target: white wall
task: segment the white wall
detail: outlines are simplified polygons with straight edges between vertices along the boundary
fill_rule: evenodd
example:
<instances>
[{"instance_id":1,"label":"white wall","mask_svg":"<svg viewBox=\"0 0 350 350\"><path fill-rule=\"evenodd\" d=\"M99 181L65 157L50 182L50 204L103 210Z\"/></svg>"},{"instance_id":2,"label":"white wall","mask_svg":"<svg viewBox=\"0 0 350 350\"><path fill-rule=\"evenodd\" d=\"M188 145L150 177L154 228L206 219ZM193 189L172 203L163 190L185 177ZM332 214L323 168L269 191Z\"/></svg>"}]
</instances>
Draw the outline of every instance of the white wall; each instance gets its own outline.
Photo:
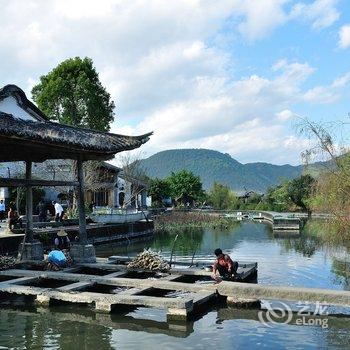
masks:
<instances>
[{"instance_id":1,"label":"white wall","mask_svg":"<svg viewBox=\"0 0 350 350\"><path fill-rule=\"evenodd\" d=\"M7 188L0 188L0 201L1 199L4 200L9 197L9 193Z\"/></svg>"},{"instance_id":2,"label":"white wall","mask_svg":"<svg viewBox=\"0 0 350 350\"><path fill-rule=\"evenodd\" d=\"M5 113L12 114L14 117L19 118L25 120L29 120L36 121L36 119L24 110L18 105L16 100L14 96L10 96L0 101L0 111L4 112Z\"/></svg>"}]
</instances>

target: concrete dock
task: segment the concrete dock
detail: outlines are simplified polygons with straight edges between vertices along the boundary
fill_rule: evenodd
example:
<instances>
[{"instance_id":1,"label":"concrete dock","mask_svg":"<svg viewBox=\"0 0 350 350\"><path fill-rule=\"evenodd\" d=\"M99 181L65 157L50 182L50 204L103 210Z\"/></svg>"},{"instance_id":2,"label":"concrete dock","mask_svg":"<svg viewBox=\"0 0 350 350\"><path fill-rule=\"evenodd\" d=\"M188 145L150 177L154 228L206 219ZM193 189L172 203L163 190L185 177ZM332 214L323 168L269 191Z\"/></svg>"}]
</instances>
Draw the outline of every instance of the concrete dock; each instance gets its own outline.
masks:
<instances>
[{"instance_id":1,"label":"concrete dock","mask_svg":"<svg viewBox=\"0 0 350 350\"><path fill-rule=\"evenodd\" d=\"M47 305L53 300L75 303L94 304L95 310L103 312L111 312L121 305L140 306L167 309L167 319L185 319L203 304L216 297L216 289L194 288L192 284L175 282L181 275L175 273L161 276L157 279L131 278L127 277L131 272L116 266L110 266L109 270L98 264L87 264L79 267L58 272L13 269L0 272L0 292L19 295L32 296L38 304ZM101 270L97 273L106 273L102 276L90 275L86 273L79 273L79 269L89 269L95 273L97 268ZM166 294L172 293L180 294L173 297Z\"/></svg>"},{"instance_id":2,"label":"concrete dock","mask_svg":"<svg viewBox=\"0 0 350 350\"><path fill-rule=\"evenodd\" d=\"M270 299L326 303L332 305L350 306L350 291L327 290L308 288L261 285L249 283L228 282L224 281L216 285L210 281L210 272L198 269L173 268L167 273L157 273L153 271L133 270L127 269L125 265L116 264L106 259L99 259L99 262L91 264L83 264L57 272L51 271L41 271L39 266L32 265L27 269L12 269L0 271L0 293L29 296L39 305L48 305L54 301L89 304L93 305L95 310L99 312L111 312L120 310L123 305L132 307L141 306L162 309L166 309L167 320L185 320L202 311L208 309L208 303L213 302L218 299L226 299L228 304L236 305L253 303L263 299Z\"/></svg>"},{"instance_id":3,"label":"concrete dock","mask_svg":"<svg viewBox=\"0 0 350 350\"><path fill-rule=\"evenodd\" d=\"M154 235L154 225L152 220L148 221L144 220L139 222L123 224L108 224L91 223L87 225L87 243L97 245L112 242L116 244L124 244L133 240L143 240L148 239ZM66 231L71 241L74 242L76 236L78 236L79 226L71 224L67 225L64 223L49 222L47 223L35 223L33 234L34 238L42 242L45 248L51 248L57 232L62 229ZM0 222L0 254L11 254L17 252L20 244L22 243L24 235L24 230L20 230L16 229L14 233L9 231L5 222Z\"/></svg>"}]
</instances>

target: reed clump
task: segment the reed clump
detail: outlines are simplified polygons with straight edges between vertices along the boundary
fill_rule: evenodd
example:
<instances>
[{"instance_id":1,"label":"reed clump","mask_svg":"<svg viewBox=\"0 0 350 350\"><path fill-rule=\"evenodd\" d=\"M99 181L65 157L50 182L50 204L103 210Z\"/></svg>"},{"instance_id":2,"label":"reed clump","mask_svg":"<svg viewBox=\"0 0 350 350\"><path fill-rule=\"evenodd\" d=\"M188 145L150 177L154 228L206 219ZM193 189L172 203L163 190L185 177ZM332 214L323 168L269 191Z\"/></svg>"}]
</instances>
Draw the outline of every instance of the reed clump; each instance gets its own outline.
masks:
<instances>
[{"instance_id":1,"label":"reed clump","mask_svg":"<svg viewBox=\"0 0 350 350\"><path fill-rule=\"evenodd\" d=\"M205 227L227 229L233 225L236 221L231 218L227 218L217 215L207 213L195 212L173 212L171 213L167 213L157 216L154 221L155 225L155 229L160 230L178 229L187 228L207 228Z\"/></svg>"}]
</instances>

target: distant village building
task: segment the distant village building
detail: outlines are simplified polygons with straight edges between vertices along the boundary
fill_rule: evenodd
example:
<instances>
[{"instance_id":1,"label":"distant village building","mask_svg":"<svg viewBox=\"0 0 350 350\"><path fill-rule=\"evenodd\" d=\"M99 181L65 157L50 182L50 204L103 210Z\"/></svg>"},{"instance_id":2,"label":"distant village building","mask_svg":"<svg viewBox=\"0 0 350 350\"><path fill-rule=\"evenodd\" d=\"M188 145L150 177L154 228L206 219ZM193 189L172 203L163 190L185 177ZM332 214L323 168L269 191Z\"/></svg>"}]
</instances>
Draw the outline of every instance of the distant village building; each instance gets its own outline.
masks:
<instances>
[{"instance_id":1,"label":"distant village building","mask_svg":"<svg viewBox=\"0 0 350 350\"><path fill-rule=\"evenodd\" d=\"M102 162L86 172L93 173L92 175L86 174L85 178L87 179L85 194L86 202L88 205L100 207L106 206L113 207L133 207L135 208L147 206L147 186L137 179L133 179L127 182L124 178L122 169L107 162ZM58 166L60 169L59 176L67 177L72 171L70 163ZM59 195L57 191L46 196L46 200L55 200ZM53 172L54 167L51 165L44 170L48 173ZM138 190L136 194L133 190L133 186L137 186ZM91 175L93 178L89 180Z\"/></svg>"},{"instance_id":2,"label":"distant village building","mask_svg":"<svg viewBox=\"0 0 350 350\"><path fill-rule=\"evenodd\" d=\"M252 190L249 191L245 190L247 191L237 192L235 193L236 197L242 202L240 203L248 203L250 198L255 197L262 197L262 194L256 192Z\"/></svg>"},{"instance_id":3,"label":"distant village building","mask_svg":"<svg viewBox=\"0 0 350 350\"><path fill-rule=\"evenodd\" d=\"M94 182L92 188L86 183L85 196L85 202L90 206L126 207L134 207L134 208L150 206L151 201L147 194L147 186L139 180L134 179L130 182L123 179L123 169L106 162L101 162L96 167L94 177ZM72 163L67 161L57 160L46 162L33 164L33 176L53 180L66 180L72 178ZM44 201L49 202L54 201L66 201L73 189L74 188L44 187ZM23 177L25 172L25 166L24 162L18 162L16 163L3 163L0 169L0 177L7 176L10 171L10 177ZM0 199L3 199L8 205L11 191L7 188L0 188ZM133 185L138 188L138 192L134 197Z\"/></svg>"}]
</instances>

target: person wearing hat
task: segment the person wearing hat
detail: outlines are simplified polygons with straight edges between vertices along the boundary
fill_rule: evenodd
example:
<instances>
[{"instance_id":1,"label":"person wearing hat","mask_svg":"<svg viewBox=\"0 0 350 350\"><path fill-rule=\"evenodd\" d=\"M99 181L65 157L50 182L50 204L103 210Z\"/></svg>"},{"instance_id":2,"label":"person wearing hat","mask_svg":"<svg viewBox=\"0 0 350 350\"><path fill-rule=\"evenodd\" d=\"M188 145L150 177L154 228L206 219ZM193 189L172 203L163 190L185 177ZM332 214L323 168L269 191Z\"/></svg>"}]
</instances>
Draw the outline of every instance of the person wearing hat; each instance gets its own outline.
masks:
<instances>
[{"instance_id":1,"label":"person wearing hat","mask_svg":"<svg viewBox=\"0 0 350 350\"><path fill-rule=\"evenodd\" d=\"M214 251L214 253L217 257L213 267L213 273L212 277L215 281L219 283L222 280L226 280L231 281L235 280L236 274L237 274L238 264L236 261L232 261L232 260L228 254L224 254L220 248L219 248Z\"/></svg>"},{"instance_id":2,"label":"person wearing hat","mask_svg":"<svg viewBox=\"0 0 350 350\"><path fill-rule=\"evenodd\" d=\"M59 230L55 239L54 242L56 249L61 250L69 250L70 248L70 241L67 234L64 230Z\"/></svg>"}]
</instances>

